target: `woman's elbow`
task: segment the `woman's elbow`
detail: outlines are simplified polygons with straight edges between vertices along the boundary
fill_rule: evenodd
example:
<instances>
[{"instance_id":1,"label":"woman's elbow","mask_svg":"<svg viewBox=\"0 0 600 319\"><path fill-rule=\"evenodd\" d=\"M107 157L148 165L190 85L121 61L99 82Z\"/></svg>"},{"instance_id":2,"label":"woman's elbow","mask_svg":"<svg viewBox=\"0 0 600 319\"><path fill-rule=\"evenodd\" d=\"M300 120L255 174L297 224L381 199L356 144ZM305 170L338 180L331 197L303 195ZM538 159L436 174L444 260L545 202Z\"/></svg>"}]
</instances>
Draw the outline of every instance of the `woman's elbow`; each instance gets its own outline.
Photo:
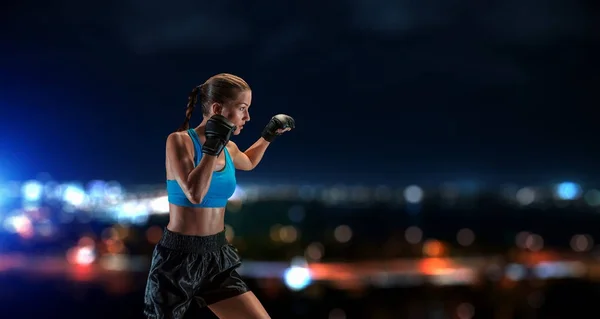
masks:
<instances>
[{"instance_id":1,"label":"woman's elbow","mask_svg":"<svg viewBox=\"0 0 600 319\"><path fill-rule=\"evenodd\" d=\"M197 196L188 196L188 199L192 204L197 205L201 203L201 199Z\"/></svg>"},{"instance_id":2,"label":"woman's elbow","mask_svg":"<svg viewBox=\"0 0 600 319\"><path fill-rule=\"evenodd\" d=\"M195 191L194 189L190 188L189 187L187 193L186 191L186 196L191 203L195 205L199 204L202 202L203 196L199 191Z\"/></svg>"},{"instance_id":3,"label":"woman's elbow","mask_svg":"<svg viewBox=\"0 0 600 319\"><path fill-rule=\"evenodd\" d=\"M187 196L188 201L193 204L196 205L200 204L201 201L202 203L202 196L201 196L194 191L194 189L187 187L186 188L184 192L186 198Z\"/></svg>"}]
</instances>

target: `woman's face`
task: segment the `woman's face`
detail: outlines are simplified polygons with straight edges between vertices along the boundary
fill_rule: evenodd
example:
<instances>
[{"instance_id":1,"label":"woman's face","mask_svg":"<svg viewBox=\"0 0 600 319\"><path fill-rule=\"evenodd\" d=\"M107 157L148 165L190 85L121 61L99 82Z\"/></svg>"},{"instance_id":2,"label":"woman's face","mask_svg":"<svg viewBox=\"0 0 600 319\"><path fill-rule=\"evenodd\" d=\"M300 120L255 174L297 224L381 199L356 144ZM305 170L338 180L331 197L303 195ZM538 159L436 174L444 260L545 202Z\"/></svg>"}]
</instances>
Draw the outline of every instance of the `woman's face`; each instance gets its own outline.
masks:
<instances>
[{"instance_id":1,"label":"woman's face","mask_svg":"<svg viewBox=\"0 0 600 319\"><path fill-rule=\"evenodd\" d=\"M247 90L239 93L236 99L232 101L227 102L222 108L220 114L225 117L237 127L233 135L239 135L243 127L246 122L250 121L249 108L251 104L252 94L251 90Z\"/></svg>"}]
</instances>

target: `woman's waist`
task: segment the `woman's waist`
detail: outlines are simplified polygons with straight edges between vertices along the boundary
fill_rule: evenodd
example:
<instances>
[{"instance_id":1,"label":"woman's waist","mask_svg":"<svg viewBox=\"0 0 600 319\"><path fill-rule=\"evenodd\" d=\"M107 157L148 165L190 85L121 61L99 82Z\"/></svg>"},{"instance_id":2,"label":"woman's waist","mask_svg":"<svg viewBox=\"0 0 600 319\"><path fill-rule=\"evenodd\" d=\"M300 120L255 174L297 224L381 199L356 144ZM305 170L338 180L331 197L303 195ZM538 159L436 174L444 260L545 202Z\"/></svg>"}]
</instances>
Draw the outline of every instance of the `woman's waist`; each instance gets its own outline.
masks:
<instances>
[{"instance_id":1,"label":"woman's waist","mask_svg":"<svg viewBox=\"0 0 600 319\"><path fill-rule=\"evenodd\" d=\"M175 232L187 235L202 236L216 234L224 229L224 223L225 207L184 207L173 204L169 204L170 214L170 219L168 228Z\"/></svg>"},{"instance_id":2,"label":"woman's waist","mask_svg":"<svg viewBox=\"0 0 600 319\"><path fill-rule=\"evenodd\" d=\"M168 227L164 229L163 235L157 245L170 249L187 253L204 253L212 251L216 251L228 244L224 228L218 233L207 235L190 235L175 231Z\"/></svg>"}]
</instances>

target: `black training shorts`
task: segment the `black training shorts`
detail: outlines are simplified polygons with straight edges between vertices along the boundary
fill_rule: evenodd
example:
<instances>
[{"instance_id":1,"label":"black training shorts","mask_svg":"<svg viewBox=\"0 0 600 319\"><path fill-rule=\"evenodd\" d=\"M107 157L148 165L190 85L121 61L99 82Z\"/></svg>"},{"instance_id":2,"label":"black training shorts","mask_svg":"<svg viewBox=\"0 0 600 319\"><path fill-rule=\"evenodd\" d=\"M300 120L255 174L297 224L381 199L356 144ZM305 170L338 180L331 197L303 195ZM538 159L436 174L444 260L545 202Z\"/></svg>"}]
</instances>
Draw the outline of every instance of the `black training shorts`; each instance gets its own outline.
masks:
<instances>
[{"instance_id":1,"label":"black training shorts","mask_svg":"<svg viewBox=\"0 0 600 319\"><path fill-rule=\"evenodd\" d=\"M174 233L165 228L162 238L155 248L146 287L144 312L146 317L150 319L165 318L182 318L193 300L201 307L248 292L248 288L236 270L242 264L236 249L227 243L224 232L208 236L191 236Z\"/></svg>"}]
</instances>

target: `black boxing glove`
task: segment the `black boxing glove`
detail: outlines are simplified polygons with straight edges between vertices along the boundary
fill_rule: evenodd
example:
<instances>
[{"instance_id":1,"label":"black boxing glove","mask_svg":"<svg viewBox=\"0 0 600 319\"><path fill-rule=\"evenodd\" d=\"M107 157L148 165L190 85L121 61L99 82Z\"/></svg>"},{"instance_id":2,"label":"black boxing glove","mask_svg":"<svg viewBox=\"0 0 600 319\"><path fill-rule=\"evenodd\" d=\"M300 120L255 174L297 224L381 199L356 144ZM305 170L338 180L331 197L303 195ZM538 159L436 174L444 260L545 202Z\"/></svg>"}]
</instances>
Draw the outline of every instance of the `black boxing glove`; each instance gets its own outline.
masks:
<instances>
[{"instance_id":1,"label":"black boxing glove","mask_svg":"<svg viewBox=\"0 0 600 319\"><path fill-rule=\"evenodd\" d=\"M223 116L218 114L212 116L207 122L205 129L206 142L202 146L202 153L213 156L218 156L226 145L234 131L236 130L236 126Z\"/></svg>"},{"instance_id":2,"label":"black boxing glove","mask_svg":"<svg viewBox=\"0 0 600 319\"><path fill-rule=\"evenodd\" d=\"M276 136L281 135L281 133L277 133L277 130L282 129L295 129L295 123L294 119L290 116L283 114L279 114L274 116L273 116L269 122L263 130L262 135L263 138L268 141L271 142L274 140Z\"/></svg>"}]
</instances>

